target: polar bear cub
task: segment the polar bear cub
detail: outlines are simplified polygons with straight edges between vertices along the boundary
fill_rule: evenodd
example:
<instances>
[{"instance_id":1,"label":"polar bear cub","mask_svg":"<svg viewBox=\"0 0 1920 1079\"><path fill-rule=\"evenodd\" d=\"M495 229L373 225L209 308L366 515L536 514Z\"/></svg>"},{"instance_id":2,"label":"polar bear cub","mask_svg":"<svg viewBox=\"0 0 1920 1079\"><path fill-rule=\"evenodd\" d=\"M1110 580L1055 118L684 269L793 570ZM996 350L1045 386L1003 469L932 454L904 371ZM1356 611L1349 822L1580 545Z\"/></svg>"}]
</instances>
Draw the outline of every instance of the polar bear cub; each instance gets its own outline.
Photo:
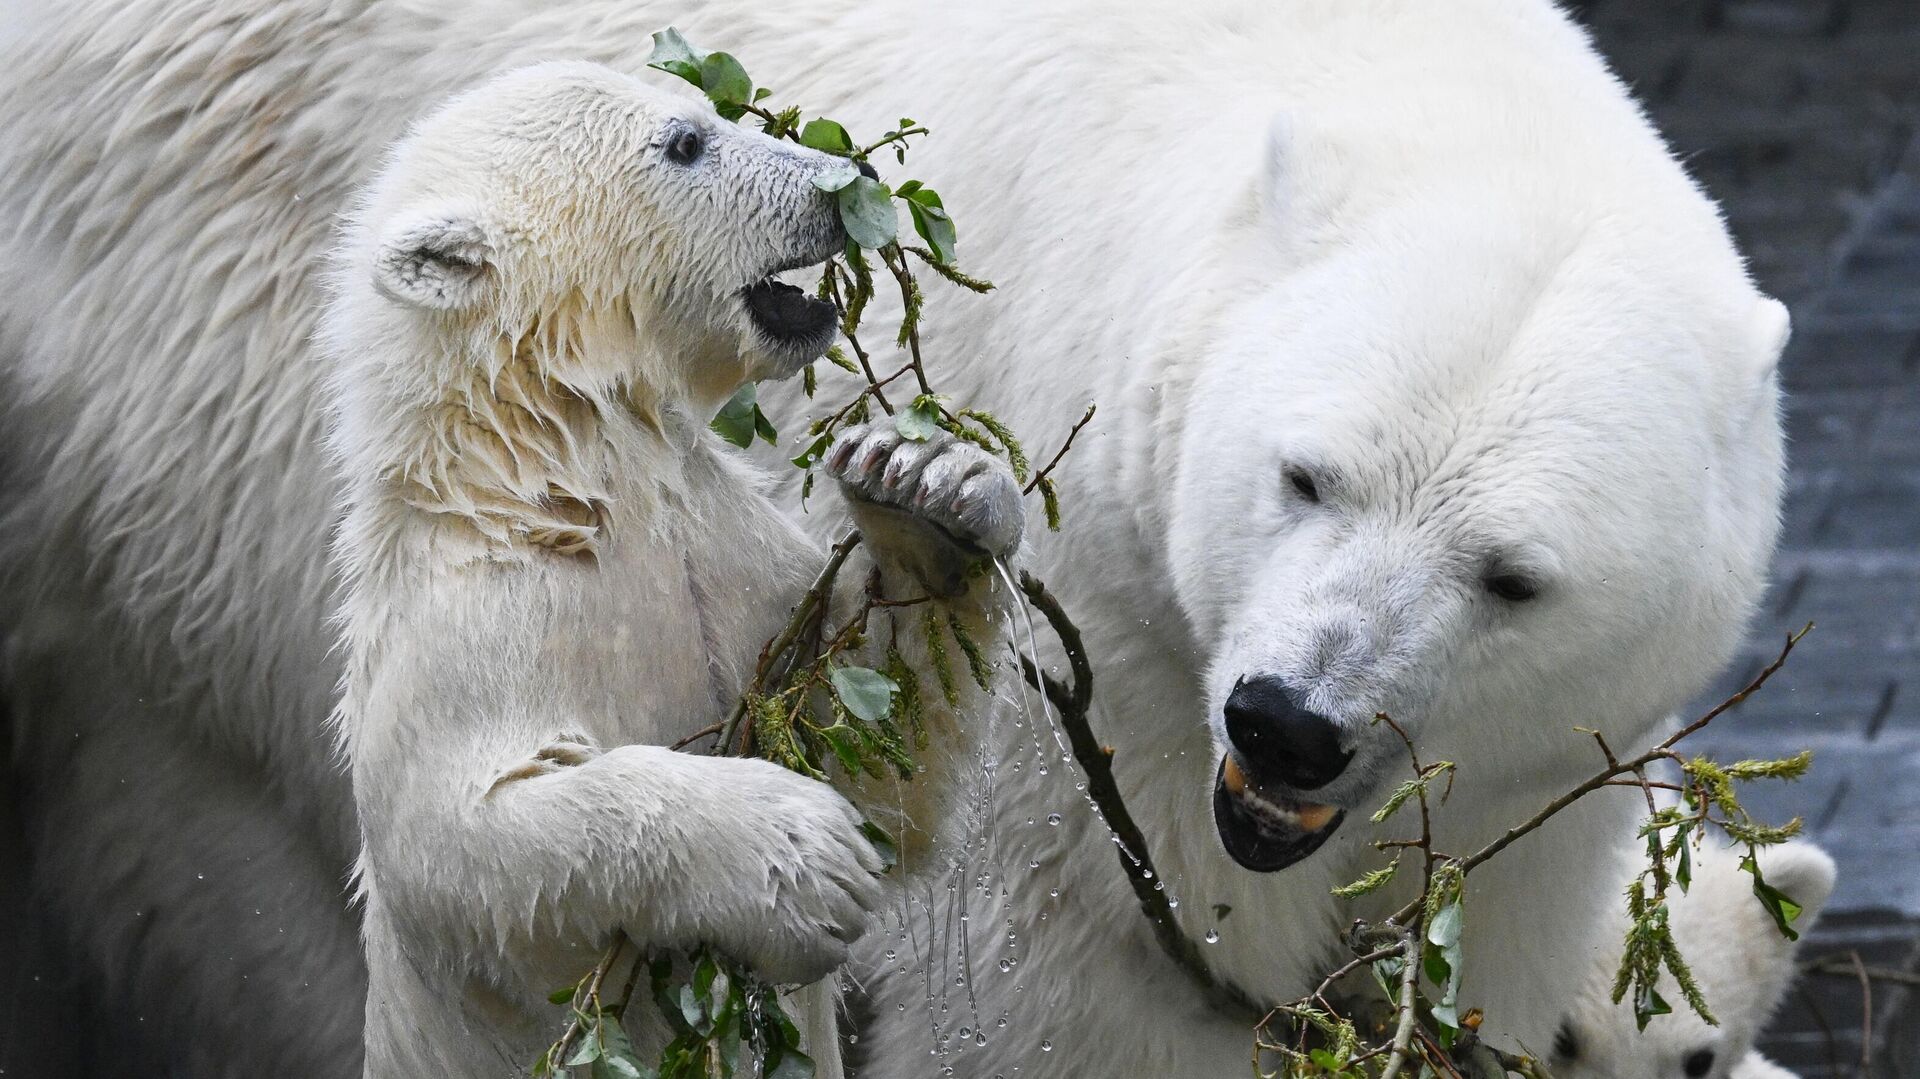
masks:
<instances>
[{"instance_id":1,"label":"polar bear cub","mask_svg":"<svg viewBox=\"0 0 1920 1079\"><path fill-rule=\"evenodd\" d=\"M834 311L771 276L825 260L846 242L832 201L810 181L840 161L724 123L710 109L597 66L571 63L522 68L457 97L415 125L365 192L334 255L334 299L321 328L333 422L330 446L346 495L335 551L345 585L341 619L348 670L337 717L362 828L361 882L371 983L367 1014L368 1075L519 1075L557 1033L545 993L578 977L617 929L649 951L711 945L777 983L813 982L840 965L876 903L879 857L860 832L861 816L832 788L765 762L664 748L728 715L757 655L821 565L822 553L762 495L757 476L706 431L706 419L744 379L785 377L819 355L834 330ZM1004 556L1018 543L1023 517L1013 476L991 456L946 437L905 445L881 425L848 432L828 466L867 515L883 509L959 550ZM918 550L892 564L931 564Z\"/></svg>"},{"instance_id":2,"label":"polar bear cub","mask_svg":"<svg viewBox=\"0 0 1920 1079\"><path fill-rule=\"evenodd\" d=\"M1711 837L1694 850L1691 890L1669 892L1670 923L1676 943L1699 983L1719 1026L1710 1026L1684 1004L1669 975L1663 975L1662 996L1673 1002L1674 1014L1652 1017L1644 1031L1637 1030L1630 1003L1613 1004L1611 993L1618 957L1617 949L1597 960L1556 1040L1551 1071L1558 1079L1792 1079L1792 1075L1752 1050L1753 1042L1792 980L1795 943L1784 937L1752 891L1753 878L1739 867L1745 847L1727 847ZM1804 907L1794 926L1802 935L1811 928L1833 889L1836 869L1831 858L1811 842L1799 840L1760 851L1759 863L1767 881Z\"/></svg>"}]
</instances>

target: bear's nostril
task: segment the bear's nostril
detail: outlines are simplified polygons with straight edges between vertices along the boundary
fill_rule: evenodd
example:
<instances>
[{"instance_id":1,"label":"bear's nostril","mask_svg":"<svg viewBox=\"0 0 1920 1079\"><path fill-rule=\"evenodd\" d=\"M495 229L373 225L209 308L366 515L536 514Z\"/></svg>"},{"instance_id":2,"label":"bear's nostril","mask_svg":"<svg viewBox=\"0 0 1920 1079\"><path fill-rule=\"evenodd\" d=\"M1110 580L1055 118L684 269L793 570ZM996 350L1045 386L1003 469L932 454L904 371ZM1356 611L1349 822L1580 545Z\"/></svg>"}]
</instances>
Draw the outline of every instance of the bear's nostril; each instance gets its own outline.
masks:
<instances>
[{"instance_id":1,"label":"bear's nostril","mask_svg":"<svg viewBox=\"0 0 1920 1079\"><path fill-rule=\"evenodd\" d=\"M1352 752L1340 748L1340 727L1332 720L1302 707L1296 694L1280 679L1263 677L1239 681L1224 707L1227 736L1244 763L1260 778L1272 778L1298 790L1314 790L1335 780L1351 760Z\"/></svg>"},{"instance_id":2,"label":"bear's nostril","mask_svg":"<svg viewBox=\"0 0 1920 1079\"><path fill-rule=\"evenodd\" d=\"M863 159L857 162L857 167L860 173L868 179L878 180L878 173L868 161Z\"/></svg>"}]
</instances>

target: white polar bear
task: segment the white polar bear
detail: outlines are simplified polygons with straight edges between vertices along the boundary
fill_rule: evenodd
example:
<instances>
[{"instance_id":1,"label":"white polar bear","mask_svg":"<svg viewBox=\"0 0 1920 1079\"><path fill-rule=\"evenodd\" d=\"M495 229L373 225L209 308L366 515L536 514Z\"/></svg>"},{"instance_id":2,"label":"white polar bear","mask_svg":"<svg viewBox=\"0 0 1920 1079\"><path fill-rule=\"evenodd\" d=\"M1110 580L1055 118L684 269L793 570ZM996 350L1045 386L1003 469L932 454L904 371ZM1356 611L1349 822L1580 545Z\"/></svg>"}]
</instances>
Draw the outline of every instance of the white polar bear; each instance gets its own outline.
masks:
<instances>
[{"instance_id":1,"label":"white polar bear","mask_svg":"<svg viewBox=\"0 0 1920 1079\"><path fill-rule=\"evenodd\" d=\"M1055 444L1089 398L1103 409L1062 468L1069 529L1035 544L1035 568L1070 605L1098 667L1098 727L1190 938L1254 999L1289 999L1338 958L1338 928L1402 898L1340 904L1327 891L1376 864L1364 816L1402 769L1400 747L1366 718L1384 709L1462 776L1438 824L1446 851L1475 849L1593 764L1577 723L1627 747L1704 683L1740 637L1774 541L1782 459L1772 367L1787 331L1783 309L1757 294L1720 221L1577 30L1545 0L1386 5L1334 0L1117 5L1071 0L783 5L621 2L379 5L79 4L5 65L0 213L22 225L0 240L7 495L0 531L14 703L37 883L157 1040L235 1047L236 1075L351 1053L337 999L352 996L351 932L319 905L354 846L350 806L320 728L338 666L327 654L326 481L315 447L309 265L345 195L420 102L537 58L589 58L639 72L654 29L681 19L691 39L733 51L780 94L869 132L892 126L896 99L936 130L912 157L957 213L963 257L1004 286L999 299L943 302L923 329L942 392L997 410L1037 446ZM1015 954L975 946L970 1048L945 1047L957 1074L1218 1074L1246 1067L1248 1020L1215 1007L1160 954L1065 768L1000 771L997 829ZM1496 1033L1547 1044L1559 1007L1533 990L1541 956L1574 957L1603 900L1579 872L1635 808L1596 798L1474 873L1469 897L1466 992ZM891 962L868 982L878 1020L859 1045L898 1071L926 1064L926 975ZM131 913L100 895L179 897L169 909L262 908L274 916L226 918L231 968L205 965L206 926L160 918L130 947ZM181 833L166 801L97 799L134 760L200 792L195 813L228 824ZM250 881L195 887L195 865L271 866L278 893ZM1229 746L1251 783L1219 790ZM1001 726L1030 758L1030 730Z\"/></svg>"},{"instance_id":2,"label":"white polar bear","mask_svg":"<svg viewBox=\"0 0 1920 1079\"><path fill-rule=\"evenodd\" d=\"M1752 1048L1756 1037L1793 979L1796 944L1780 932L1753 892L1753 878L1739 867L1746 848L1726 846L1717 836L1702 843L1693 855L1692 886L1683 894L1675 884L1668 894L1671 933L1718 1023L1710 1026L1685 1004L1670 974L1663 973L1658 988L1674 1009L1673 1014L1653 1017L1643 1031L1637 1028L1630 1002L1612 1003L1612 989L1626 923L1621 907L1609 921L1612 946L1598 954L1572 1009L1556 1035L1550 1065L1555 1079L1793 1079L1790 1074ZM1759 864L1767 881L1803 907L1794 929L1803 935L1813 927L1834 886L1836 868L1830 856L1808 841L1760 849ZM1635 842L1635 856L1645 848Z\"/></svg>"},{"instance_id":3,"label":"white polar bear","mask_svg":"<svg viewBox=\"0 0 1920 1079\"><path fill-rule=\"evenodd\" d=\"M335 256L335 299L319 330L344 508L338 536L346 681L338 716L363 838L358 870L370 964L366 1075L519 1075L555 1037L551 988L571 982L617 929L644 955L711 945L777 983L812 983L840 965L880 897L880 860L852 806L829 786L765 761L676 752L663 746L728 714L753 666L825 559L705 430L705 421L743 379L785 378L820 355L835 328L834 308L770 277L835 255L846 241L832 198L811 182L843 161L721 122L710 109L594 64L550 63L517 70L458 96L417 123L370 186ZM1009 555L1021 532L1020 490L1006 464L943 433L917 444L856 427L833 449L828 473L846 476L862 511L909 512L994 557ZM830 1000L815 993L812 1051L823 1065L837 1056Z\"/></svg>"}]
</instances>

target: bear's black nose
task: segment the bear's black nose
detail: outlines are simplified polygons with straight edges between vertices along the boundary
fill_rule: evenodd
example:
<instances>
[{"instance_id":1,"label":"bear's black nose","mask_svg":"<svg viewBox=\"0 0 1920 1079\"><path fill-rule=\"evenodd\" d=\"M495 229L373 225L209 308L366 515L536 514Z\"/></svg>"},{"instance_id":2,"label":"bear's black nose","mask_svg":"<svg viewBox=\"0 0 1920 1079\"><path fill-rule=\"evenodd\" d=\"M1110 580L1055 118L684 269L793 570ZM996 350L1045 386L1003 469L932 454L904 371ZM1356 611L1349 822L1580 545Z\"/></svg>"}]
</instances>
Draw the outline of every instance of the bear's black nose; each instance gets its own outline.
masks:
<instances>
[{"instance_id":1,"label":"bear's black nose","mask_svg":"<svg viewBox=\"0 0 1920 1079\"><path fill-rule=\"evenodd\" d=\"M1296 692L1276 677L1241 679L1224 706L1226 732L1237 754L1257 780L1273 779L1299 790L1313 790L1326 785L1342 772L1354 754L1339 747L1339 727L1332 720L1302 707Z\"/></svg>"},{"instance_id":2,"label":"bear's black nose","mask_svg":"<svg viewBox=\"0 0 1920 1079\"><path fill-rule=\"evenodd\" d=\"M857 167L860 173L869 179L878 180L878 173L868 161L863 159L857 162Z\"/></svg>"}]
</instances>

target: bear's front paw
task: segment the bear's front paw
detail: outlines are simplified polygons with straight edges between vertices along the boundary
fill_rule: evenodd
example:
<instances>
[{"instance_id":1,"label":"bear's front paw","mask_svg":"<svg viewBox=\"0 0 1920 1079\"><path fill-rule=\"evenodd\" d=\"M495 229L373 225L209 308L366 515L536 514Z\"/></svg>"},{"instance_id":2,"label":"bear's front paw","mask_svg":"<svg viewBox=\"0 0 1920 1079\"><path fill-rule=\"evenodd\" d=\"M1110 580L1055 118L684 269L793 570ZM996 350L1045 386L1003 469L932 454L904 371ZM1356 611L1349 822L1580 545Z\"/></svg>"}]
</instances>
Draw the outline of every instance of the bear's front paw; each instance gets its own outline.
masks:
<instances>
[{"instance_id":1,"label":"bear's front paw","mask_svg":"<svg viewBox=\"0 0 1920 1079\"><path fill-rule=\"evenodd\" d=\"M964 548L1002 559L1012 554L1020 542L1026 520L1021 489L1009 466L998 457L940 430L918 443L902 438L891 422L881 421L845 429L825 459L825 466L851 500L892 508L931 524Z\"/></svg>"},{"instance_id":2,"label":"bear's front paw","mask_svg":"<svg viewBox=\"0 0 1920 1079\"><path fill-rule=\"evenodd\" d=\"M863 821L857 810L830 786L764 761L742 759L726 765L741 774L728 780L742 792L737 834L754 852L741 874L729 883L729 893L710 932L711 942L774 984L804 984L822 979L847 961L849 945L863 933L882 896L878 878L885 864L862 830Z\"/></svg>"}]
</instances>

